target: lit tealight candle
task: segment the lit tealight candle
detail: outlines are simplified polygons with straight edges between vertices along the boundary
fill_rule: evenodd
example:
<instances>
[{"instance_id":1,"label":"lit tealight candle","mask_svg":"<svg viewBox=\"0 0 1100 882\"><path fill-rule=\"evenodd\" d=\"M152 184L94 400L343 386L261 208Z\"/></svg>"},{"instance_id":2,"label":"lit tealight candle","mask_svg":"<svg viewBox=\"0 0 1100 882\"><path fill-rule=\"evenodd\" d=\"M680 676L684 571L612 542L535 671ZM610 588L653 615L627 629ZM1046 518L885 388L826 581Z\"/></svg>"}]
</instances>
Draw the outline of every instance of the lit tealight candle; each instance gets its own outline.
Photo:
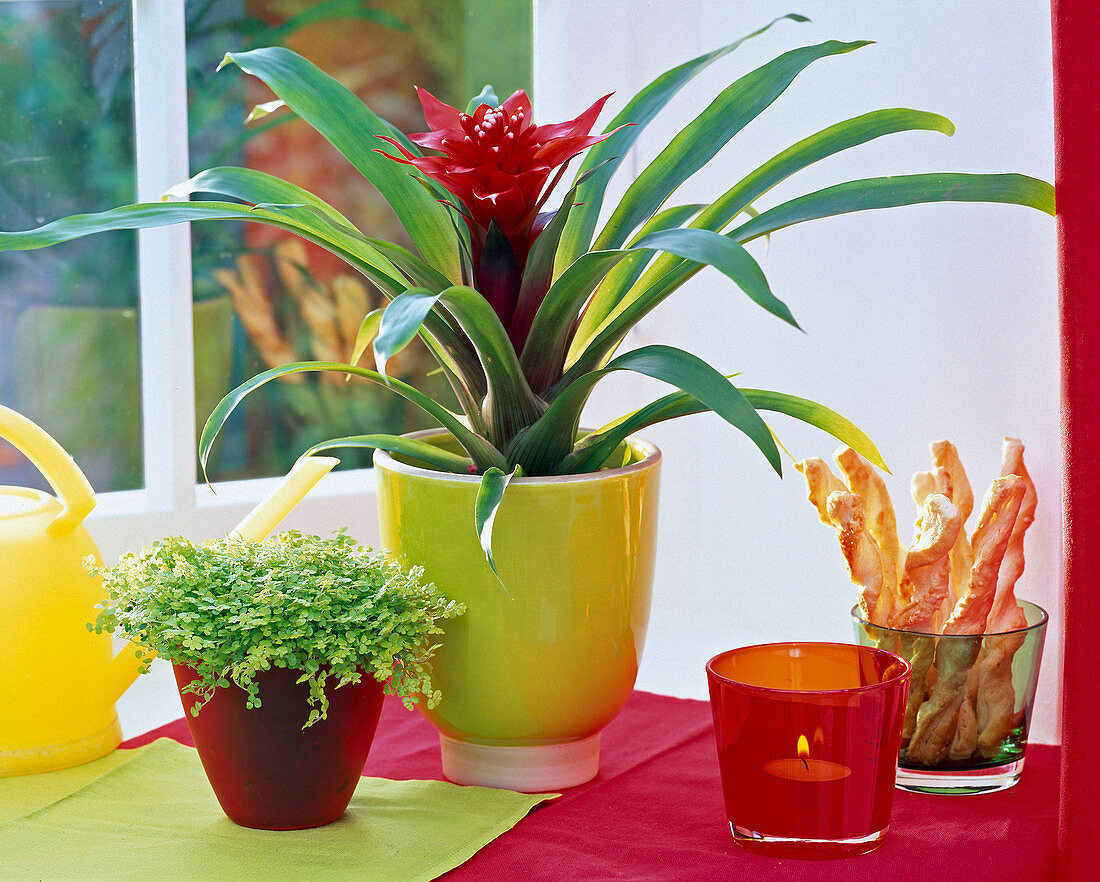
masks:
<instances>
[{"instance_id":1,"label":"lit tealight candle","mask_svg":"<svg viewBox=\"0 0 1100 882\"><path fill-rule=\"evenodd\" d=\"M840 780L849 776L852 770L839 763L809 757L809 746L807 738L800 734L797 744L797 758L782 758L769 761L763 765L764 772L774 777L803 782L820 782Z\"/></svg>"}]
</instances>

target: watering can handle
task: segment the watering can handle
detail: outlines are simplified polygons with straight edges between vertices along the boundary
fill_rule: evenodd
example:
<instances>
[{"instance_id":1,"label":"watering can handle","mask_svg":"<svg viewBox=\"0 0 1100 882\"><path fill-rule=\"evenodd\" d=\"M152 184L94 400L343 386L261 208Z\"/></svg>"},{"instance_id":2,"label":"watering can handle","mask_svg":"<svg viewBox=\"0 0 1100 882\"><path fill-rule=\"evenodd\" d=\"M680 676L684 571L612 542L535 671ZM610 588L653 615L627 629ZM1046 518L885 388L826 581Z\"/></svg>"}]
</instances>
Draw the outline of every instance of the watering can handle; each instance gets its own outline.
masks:
<instances>
[{"instance_id":1,"label":"watering can handle","mask_svg":"<svg viewBox=\"0 0 1100 882\"><path fill-rule=\"evenodd\" d=\"M47 528L47 534L56 537L63 536L75 529L94 508L96 504L94 492L86 477L69 454L47 433L33 422L10 408L0 405L0 437L8 441L31 461L51 485L62 505L62 510Z\"/></svg>"}]
</instances>

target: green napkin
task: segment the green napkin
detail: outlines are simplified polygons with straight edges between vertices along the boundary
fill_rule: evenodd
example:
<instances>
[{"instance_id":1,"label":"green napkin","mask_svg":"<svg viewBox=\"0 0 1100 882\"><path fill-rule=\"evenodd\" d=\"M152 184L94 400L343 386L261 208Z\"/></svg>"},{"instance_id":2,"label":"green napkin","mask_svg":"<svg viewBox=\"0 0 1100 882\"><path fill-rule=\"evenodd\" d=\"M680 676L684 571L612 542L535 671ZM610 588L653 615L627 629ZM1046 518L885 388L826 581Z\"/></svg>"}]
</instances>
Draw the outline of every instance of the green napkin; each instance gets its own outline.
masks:
<instances>
[{"instance_id":1,"label":"green napkin","mask_svg":"<svg viewBox=\"0 0 1100 882\"><path fill-rule=\"evenodd\" d=\"M38 806L0 825L0 866L4 880L140 880L182 878L190 880L265 880L308 879L400 882L433 879L464 862L486 844L515 825L535 805L553 796L457 785L436 781L397 781L363 777L344 817L327 826L301 831L271 832L238 827L224 816L210 788L194 750L167 739L161 739L114 762L114 767L91 769L102 761L74 770L3 780L0 790L0 817L9 816L19 805ZM80 788L47 804L48 795L74 780ZM55 780L44 784L32 779L49 777Z\"/></svg>"}]
</instances>

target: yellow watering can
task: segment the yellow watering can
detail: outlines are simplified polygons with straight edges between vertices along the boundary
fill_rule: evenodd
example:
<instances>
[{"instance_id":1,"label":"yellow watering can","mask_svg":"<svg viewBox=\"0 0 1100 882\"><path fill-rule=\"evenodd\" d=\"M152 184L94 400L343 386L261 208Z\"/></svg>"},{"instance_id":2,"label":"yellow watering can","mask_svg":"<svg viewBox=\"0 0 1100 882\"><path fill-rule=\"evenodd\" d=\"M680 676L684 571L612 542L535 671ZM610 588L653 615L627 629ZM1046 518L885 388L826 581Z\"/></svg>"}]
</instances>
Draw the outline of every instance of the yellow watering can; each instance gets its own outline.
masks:
<instances>
[{"instance_id":1,"label":"yellow watering can","mask_svg":"<svg viewBox=\"0 0 1100 882\"><path fill-rule=\"evenodd\" d=\"M96 505L93 489L72 458L45 431L15 411L0 405L0 437L10 442L41 471L57 496L33 489L0 485L0 609L4 617L4 633L0 638L0 777L47 771L76 765L101 757L118 746L122 735L113 705L138 674L137 647L131 643L114 658L110 635L90 633L86 624L95 620L94 605L106 597L99 578L91 578L81 563L88 554L101 562L96 546L82 522ZM330 457L301 458L279 487L241 523L235 531L250 539L263 539L338 460Z\"/></svg>"}]
</instances>

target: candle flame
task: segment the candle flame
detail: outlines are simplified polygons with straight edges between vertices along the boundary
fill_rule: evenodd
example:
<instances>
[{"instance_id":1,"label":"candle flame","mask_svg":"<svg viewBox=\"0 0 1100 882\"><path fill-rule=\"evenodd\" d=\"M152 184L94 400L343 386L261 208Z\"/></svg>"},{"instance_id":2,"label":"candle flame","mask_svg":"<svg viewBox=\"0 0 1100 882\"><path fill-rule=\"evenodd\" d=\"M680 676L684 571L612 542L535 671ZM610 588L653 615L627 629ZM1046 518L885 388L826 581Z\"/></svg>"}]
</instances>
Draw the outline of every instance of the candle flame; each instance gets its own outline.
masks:
<instances>
[{"instance_id":1,"label":"candle flame","mask_svg":"<svg viewBox=\"0 0 1100 882\"><path fill-rule=\"evenodd\" d=\"M808 758L810 753L808 740L805 735L800 735L797 742L797 754L799 758L804 760Z\"/></svg>"}]
</instances>

